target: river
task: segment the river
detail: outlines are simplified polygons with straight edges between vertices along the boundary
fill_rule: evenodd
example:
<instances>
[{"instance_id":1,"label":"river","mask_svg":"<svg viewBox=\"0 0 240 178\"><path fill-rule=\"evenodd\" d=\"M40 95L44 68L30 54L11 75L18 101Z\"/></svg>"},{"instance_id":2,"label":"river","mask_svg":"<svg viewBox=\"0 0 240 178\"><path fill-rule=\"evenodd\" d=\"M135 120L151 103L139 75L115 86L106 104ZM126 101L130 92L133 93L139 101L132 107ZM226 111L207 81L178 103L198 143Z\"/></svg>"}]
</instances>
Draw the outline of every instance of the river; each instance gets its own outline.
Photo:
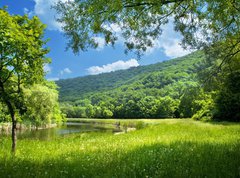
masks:
<instances>
[{"instance_id":1,"label":"river","mask_svg":"<svg viewBox=\"0 0 240 178\"><path fill-rule=\"evenodd\" d=\"M73 122L67 122L65 125L53 128L44 129L38 130L32 130L18 131L17 133L18 139L32 139L45 140L49 140L53 139L57 137L63 137L67 135L75 133L94 132L107 132L114 133L123 131L119 128L118 128L112 124L89 123ZM1 135L4 136L11 136L9 135Z\"/></svg>"}]
</instances>

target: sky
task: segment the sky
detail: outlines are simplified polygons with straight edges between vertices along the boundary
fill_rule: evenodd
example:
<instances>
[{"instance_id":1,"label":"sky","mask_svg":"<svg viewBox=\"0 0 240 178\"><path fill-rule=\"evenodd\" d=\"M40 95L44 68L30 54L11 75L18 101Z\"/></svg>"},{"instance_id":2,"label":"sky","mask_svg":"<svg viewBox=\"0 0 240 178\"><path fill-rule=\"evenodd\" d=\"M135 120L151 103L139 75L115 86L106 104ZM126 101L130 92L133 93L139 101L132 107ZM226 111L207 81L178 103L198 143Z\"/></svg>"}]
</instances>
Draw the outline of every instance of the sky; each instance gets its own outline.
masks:
<instances>
[{"instance_id":1,"label":"sky","mask_svg":"<svg viewBox=\"0 0 240 178\"><path fill-rule=\"evenodd\" d=\"M123 41L120 37L114 48L105 45L104 40L100 37L96 39L100 46L96 49L90 49L85 52L80 52L79 55L75 55L70 49L66 51L66 46L67 40L64 36L61 26L55 19L57 15L55 10L50 7L59 0L57 0L0 0L0 7L8 6L8 12L11 14L16 14L21 15L28 14L30 18L33 16L38 16L43 23L47 25L45 32L44 38L49 39L47 46L50 50L46 57L51 58L52 62L44 67L45 71L47 72L46 79L51 80L55 80L78 77L88 75L92 75L124 69L141 65L148 65L178 57L188 54L190 51L182 49L180 45L181 35L173 30L173 25L171 21L167 25L163 26L163 32L161 37L154 42L155 46L148 49L140 59L133 53L125 54L124 51ZM113 24L113 29L120 34L118 27ZM66 0L60 0L61 1L68 1Z\"/></svg>"}]
</instances>

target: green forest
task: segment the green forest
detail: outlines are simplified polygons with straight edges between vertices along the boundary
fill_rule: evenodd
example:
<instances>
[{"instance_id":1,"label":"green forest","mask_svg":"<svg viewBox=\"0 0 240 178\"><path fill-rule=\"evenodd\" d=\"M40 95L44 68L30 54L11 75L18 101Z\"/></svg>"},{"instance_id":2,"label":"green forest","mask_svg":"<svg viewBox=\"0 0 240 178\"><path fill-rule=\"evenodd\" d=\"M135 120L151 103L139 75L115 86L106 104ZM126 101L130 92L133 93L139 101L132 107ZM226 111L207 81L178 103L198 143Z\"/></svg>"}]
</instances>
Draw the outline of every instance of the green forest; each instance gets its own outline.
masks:
<instances>
[{"instance_id":1,"label":"green forest","mask_svg":"<svg viewBox=\"0 0 240 178\"><path fill-rule=\"evenodd\" d=\"M56 82L59 87L60 95L60 104L62 112L69 118L192 118L196 120L209 120L213 119L220 120L239 121L240 95L238 90L240 86L238 82L240 78L239 73L240 66L238 61L233 64L236 69L235 73L228 74L217 79L213 76L206 74L211 66L206 66L206 57L203 51L198 51L183 57L147 66L134 67L130 69L103 74L76 78L72 79L61 80ZM227 84L222 84L224 79ZM207 87L211 84L211 88Z\"/></svg>"}]
</instances>

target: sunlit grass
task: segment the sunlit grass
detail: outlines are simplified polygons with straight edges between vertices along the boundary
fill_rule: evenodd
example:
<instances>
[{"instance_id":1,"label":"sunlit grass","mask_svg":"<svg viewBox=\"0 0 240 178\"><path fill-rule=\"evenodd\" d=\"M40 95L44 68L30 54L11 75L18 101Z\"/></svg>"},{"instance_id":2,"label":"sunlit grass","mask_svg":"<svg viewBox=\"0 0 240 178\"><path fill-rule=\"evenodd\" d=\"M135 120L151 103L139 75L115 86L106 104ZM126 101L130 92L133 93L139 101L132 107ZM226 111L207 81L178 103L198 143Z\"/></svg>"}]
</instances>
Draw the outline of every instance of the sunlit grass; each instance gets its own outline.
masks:
<instances>
[{"instance_id":1,"label":"sunlit grass","mask_svg":"<svg viewBox=\"0 0 240 178\"><path fill-rule=\"evenodd\" d=\"M0 141L0 177L101 177L240 177L240 124L221 124L205 123L188 120L172 120L147 120L150 124L143 129L119 135L114 135L110 133L85 133L69 135L62 138L57 138L51 141L23 140L19 140L16 156L12 157L10 153L10 140L1 138Z\"/></svg>"}]
</instances>

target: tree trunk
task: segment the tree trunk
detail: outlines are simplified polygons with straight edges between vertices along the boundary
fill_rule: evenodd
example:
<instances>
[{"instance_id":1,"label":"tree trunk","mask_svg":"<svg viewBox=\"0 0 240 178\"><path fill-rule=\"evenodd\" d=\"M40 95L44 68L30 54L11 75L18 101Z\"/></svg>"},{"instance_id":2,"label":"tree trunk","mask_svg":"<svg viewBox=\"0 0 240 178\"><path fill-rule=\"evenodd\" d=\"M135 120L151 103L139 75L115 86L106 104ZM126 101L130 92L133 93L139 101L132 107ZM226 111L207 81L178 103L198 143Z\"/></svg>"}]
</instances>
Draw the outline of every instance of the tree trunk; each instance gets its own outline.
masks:
<instances>
[{"instance_id":1,"label":"tree trunk","mask_svg":"<svg viewBox=\"0 0 240 178\"><path fill-rule=\"evenodd\" d=\"M16 148L17 137L16 133L16 129L17 121L16 121L14 109L12 105L9 101L6 101L6 103L8 107L8 109L10 113L12 121L12 149L11 149L13 154L15 154Z\"/></svg>"},{"instance_id":2,"label":"tree trunk","mask_svg":"<svg viewBox=\"0 0 240 178\"><path fill-rule=\"evenodd\" d=\"M17 122L16 121L15 115L13 115L12 120L12 153L14 153L15 155L16 149L16 144L17 140L16 129Z\"/></svg>"},{"instance_id":3,"label":"tree trunk","mask_svg":"<svg viewBox=\"0 0 240 178\"><path fill-rule=\"evenodd\" d=\"M3 100L6 105L7 105L12 121L12 148L11 150L13 154L15 154L16 148L17 137L16 132L17 121L15 117L15 112L13 104L11 102L7 96L7 93L5 91L4 84L2 80L1 79L0 77L0 93L3 97Z\"/></svg>"}]
</instances>

